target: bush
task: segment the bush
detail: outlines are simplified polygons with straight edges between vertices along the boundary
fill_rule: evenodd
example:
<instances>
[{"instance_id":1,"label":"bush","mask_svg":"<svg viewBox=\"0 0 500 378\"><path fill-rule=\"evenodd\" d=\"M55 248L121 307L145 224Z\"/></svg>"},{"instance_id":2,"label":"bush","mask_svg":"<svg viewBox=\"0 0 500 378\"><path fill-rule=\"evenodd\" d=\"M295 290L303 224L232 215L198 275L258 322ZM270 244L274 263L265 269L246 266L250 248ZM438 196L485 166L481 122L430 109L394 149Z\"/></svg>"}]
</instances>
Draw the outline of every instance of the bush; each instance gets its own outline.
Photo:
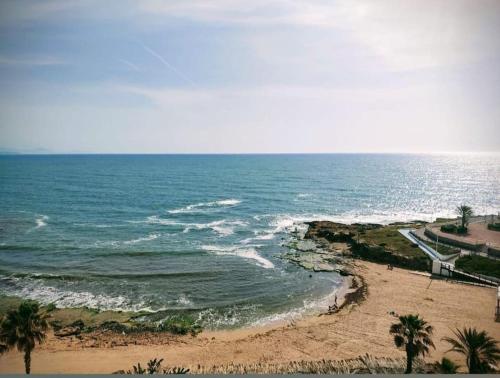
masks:
<instances>
[{"instance_id":1,"label":"bush","mask_svg":"<svg viewBox=\"0 0 500 378\"><path fill-rule=\"evenodd\" d=\"M470 255L468 256L463 256L456 260L455 264L456 268L468 273L476 274L480 274L493 277L500 278L500 260L493 260L489 258L475 255Z\"/></svg>"},{"instance_id":2,"label":"bush","mask_svg":"<svg viewBox=\"0 0 500 378\"><path fill-rule=\"evenodd\" d=\"M53 303L51 303L46 306L46 312L48 313L53 311L57 309L56 305Z\"/></svg>"},{"instance_id":3,"label":"bush","mask_svg":"<svg viewBox=\"0 0 500 378\"><path fill-rule=\"evenodd\" d=\"M173 315L162 321L158 327L160 331L166 331L175 334L185 335L190 333L194 336L202 330L201 328L191 316L187 315Z\"/></svg>"},{"instance_id":4,"label":"bush","mask_svg":"<svg viewBox=\"0 0 500 378\"><path fill-rule=\"evenodd\" d=\"M53 321L49 321L49 325L53 328L54 331L58 331L63 328L62 322L59 320L51 320Z\"/></svg>"},{"instance_id":5,"label":"bush","mask_svg":"<svg viewBox=\"0 0 500 378\"><path fill-rule=\"evenodd\" d=\"M457 226L454 224L445 224L440 227L441 232L447 233L466 234L467 232L467 227Z\"/></svg>"},{"instance_id":6,"label":"bush","mask_svg":"<svg viewBox=\"0 0 500 378\"><path fill-rule=\"evenodd\" d=\"M389 264L398 267L423 271L429 271L430 267L429 268L430 259L423 253L416 256L405 256L393 253L380 246L371 246L365 243L356 243L351 246L351 250L354 257L378 263Z\"/></svg>"},{"instance_id":7,"label":"bush","mask_svg":"<svg viewBox=\"0 0 500 378\"><path fill-rule=\"evenodd\" d=\"M487 224L489 225L487 226L489 230L496 231L500 231L500 223L489 223L491 224Z\"/></svg>"},{"instance_id":8,"label":"bush","mask_svg":"<svg viewBox=\"0 0 500 378\"><path fill-rule=\"evenodd\" d=\"M457 226L453 224L444 224L446 225L442 225L440 229L442 232L449 233L456 233L457 231Z\"/></svg>"}]
</instances>

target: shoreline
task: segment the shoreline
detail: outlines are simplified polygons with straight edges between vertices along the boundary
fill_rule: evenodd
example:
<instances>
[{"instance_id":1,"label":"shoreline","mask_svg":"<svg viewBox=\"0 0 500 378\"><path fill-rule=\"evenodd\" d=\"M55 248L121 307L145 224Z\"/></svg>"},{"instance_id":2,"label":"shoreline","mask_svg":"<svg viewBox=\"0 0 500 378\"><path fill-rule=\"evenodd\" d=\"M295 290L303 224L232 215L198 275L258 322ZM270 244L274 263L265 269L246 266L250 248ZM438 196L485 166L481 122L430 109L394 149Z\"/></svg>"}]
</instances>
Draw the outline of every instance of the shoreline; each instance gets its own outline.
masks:
<instances>
[{"instance_id":1,"label":"shoreline","mask_svg":"<svg viewBox=\"0 0 500 378\"><path fill-rule=\"evenodd\" d=\"M333 298L337 296L338 310L329 313L326 305L323 311L306 311L294 317L231 329L204 330L195 335L176 335L163 331L142 330L126 333L118 329L97 327L89 332L82 332L64 337L57 337L50 330L46 343L36 347L32 355L32 368L34 373L108 373L129 369L139 362L144 366L151 358L164 358L164 368L179 367L189 368L192 373L232 373L250 372L261 373L286 372L289 367L326 362L333 365L340 360L354 361L367 354L381 361L401 361L405 353L395 348L389 329L390 325L398 320L396 315L419 314L435 328L434 339L437 348L424 360L429 363L440 359L450 347L441 340L445 336L452 336L452 329L472 326L485 331L496 340L500 339L500 328L494 320L496 291L491 288L438 279L414 270L407 266L388 268L385 262L372 262L355 258L351 250L345 248L354 235L352 227L334 223L316 222L308 231L308 239L316 244L316 248L302 248L296 242L292 257L299 257L296 263L313 263L307 270L316 271L317 268L344 273L342 284L320 300L333 305ZM105 311L98 313L89 309L54 310L66 316L67 322L80 318L97 323L112 320L131 325L137 313ZM11 351L0 357L0 374L23 372L23 357L18 351ZM392 232L395 226L368 225L366 239L374 236L388 238L388 243L396 243L399 236L380 234L384 229ZM463 366L463 362L458 355L446 354L448 358ZM413 257L415 250L408 248L408 256ZM307 259L300 260L301 253L307 255ZM2 297L0 305L3 309L5 304ZM21 300L10 297L13 302Z\"/></svg>"},{"instance_id":2,"label":"shoreline","mask_svg":"<svg viewBox=\"0 0 500 378\"><path fill-rule=\"evenodd\" d=\"M82 334L95 332L99 332L99 323L112 322L119 322L120 324L129 325L131 321L142 316L152 315L158 312L109 310L101 310L85 307L69 307L57 308L54 310L48 311L49 306L42 304L41 309L49 316L49 320L64 321L62 328L68 327L72 323L83 319L86 325L96 328L90 332L82 332ZM255 321L251 323L234 328L230 327L226 328L203 328L203 332L225 332L263 329L278 327L312 316L318 316L325 315L328 308L319 305L308 311L305 307L301 307L304 311L295 315L285 316L281 319L270 320L265 322L261 320L270 317L289 314L297 308L292 308L286 312L279 312ZM346 304L346 300L351 293L356 290L351 287L354 276L342 277L342 284L334 288L330 293L323 297L317 298L318 302L328 302L333 304L333 300L336 296L339 309L343 308ZM9 309L14 309L25 299L16 296L0 295L0 314L5 312ZM158 330L149 330L146 332L176 336L166 331Z\"/></svg>"},{"instance_id":3,"label":"shoreline","mask_svg":"<svg viewBox=\"0 0 500 378\"><path fill-rule=\"evenodd\" d=\"M368 296L360 304L352 303L345 306L336 314L321 316L308 316L293 323L244 329L219 331L204 331L195 337L160 334L126 335L106 332L96 335L84 336L82 340L75 337L59 339L50 334L46 343L36 348L32 356L33 373L108 373L129 368L140 361L142 365L152 358L165 358L165 366L179 366L190 368L192 372L206 371L213 366L226 366L232 364L260 364L264 366L299 361L336 360L354 358L367 353L375 357L404 358L404 352L396 349L388 332L390 324L398 319L388 313L394 311L401 314L418 313L435 327L434 341L437 349L432 351L427 361L439 360L449 348L440 338L450 335L454 327L473 326L486 330L493 338L500 339L500 329L493 319L494 302L496 293L493 289L437 280L430 281L428 277L403 269L395 268L390 272L386 266L364 261L356 261L356 274L363 277L368 288ZM23 372L22 354L14 350L0 357L0 373ZM463 366L463 362L456 354L445 355ZM94 362L90 367L89 360Z\"/></svg>"}]
</instances>

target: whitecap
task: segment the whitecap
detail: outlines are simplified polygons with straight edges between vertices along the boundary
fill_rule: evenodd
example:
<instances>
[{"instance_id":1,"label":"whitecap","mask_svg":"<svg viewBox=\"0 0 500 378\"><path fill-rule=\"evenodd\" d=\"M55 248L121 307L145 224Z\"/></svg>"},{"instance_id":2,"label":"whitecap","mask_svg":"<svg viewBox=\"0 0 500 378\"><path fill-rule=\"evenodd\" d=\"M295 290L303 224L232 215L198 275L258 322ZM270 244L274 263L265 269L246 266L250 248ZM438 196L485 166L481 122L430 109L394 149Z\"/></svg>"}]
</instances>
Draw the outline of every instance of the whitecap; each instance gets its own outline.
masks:
<instances>
[{"instance_id":1,"label":"whitecap","mask_svg":"<svg viewBox=\"0 0 500 378\"><path fill-rule=\"evenodd\" d=\"M183 223L169 219L163 219L156 215L152 215L154 216L149 216L145 222L134 221L130 221L136 223L140 223L157 224L170 226L175 225L184 225Z\"/></svg>"},{"instance_id":2,"label":"whitecap","mask_svg":"<svg viewBox=\"0 0 500 378\"><path fill-rule=\"evenodd\" d=\"M193 302L184 294L180 294L179 298L176 301L177 304L184 306L192 306L193 304Z\"/></svg>"},{"instance_id":3,"label":"whitecap","mask_svg":"<svg viewBox=\"0 0 500 378\"><path fill-rule=\"evenodd\" d=\"M45 215L41 215L35 220L36 224L36 227L34 228L38 229L43 227L47 225L47 220L48 222L49 217Z\"/></svg>"},{"instance_id":4,"label":"whitecap","mask_svg":"<svg viewBox=\"0 0 500 378\"><path fill-rule=\"evenodd\" d=\"M223 237L233 234L236 227L243 227L248 225L247 223L239 220L231 221L223 219L224 220L220 220L208 223L191 223L185 224L186 227L183 232L186 233L194 229L199 230L210 229L217 233Z\"/></svg>"},{"instance_id":5,"label":"whitecap","mask_svg":"<svg viewBox=\"0 0 500 378\"><path fill-rule=\"evenodd\" d=\"M308 193L300 193L295 197L294 201L304 200L304 199L312 197L312 194Z\"/></svg>"},{"instance_id":6,"label":"whitecap","mask_svg":"<svg viewBox=\"0 0 500 378\"><path fill-rule=\"evenodd\" d=\"M268 269L274 268L274 264L260 255L255 248L247 247L215 246L217 245L203 245L201 248L206 251L213 253L217 255L227 255L236 256L251 260L255 260L258 266Z\"/></svg>"},{"instance_id":7,"label":"whitecap","mask_svg":"<svg viewBox=\"0 0 500 378\"><path fill-rule=\"evenodd\" d=\"M171 214L187 213L200 212L204 212L211 209L219 207L229 207L237 205L242 201L235 199L225 199L223 200L214 201L208 202L201 202L196 204L192 204L185 207L180 208L166 211Z\"/></svg>"},{"instance_id":8,"label":"whitecap","mask_svg":"<svg viewBox=\"0 0 500 378\"><path fill-rule=\"evenodd\" d=\"M53 303L60 308L72 308L87 307L102 310L125 311L138 311L146 306L143 302L133 304L130 299L123 296L110 296L102 294L97 294L86 291L74 291L61 289L51 286L40 285L40 282L29 279L23 279L17 278L9 277L8 280L14 283L14 287L9 290L9 294L23 298L37 301L44 305Z\"/></svg>"},{"instance_id":9,"label":"whitecap","mask_svg":"<svg viewBox=\"0 0 500 378\"><path fill-rule=\"evenodd\" d=\"M123 244L134 244L143 242L147 241L151 241L156 239L161 235L157 233L153 233L145 237L141 237L139 238L126 241L123 242Z\"/></svg>"}]
</instances>

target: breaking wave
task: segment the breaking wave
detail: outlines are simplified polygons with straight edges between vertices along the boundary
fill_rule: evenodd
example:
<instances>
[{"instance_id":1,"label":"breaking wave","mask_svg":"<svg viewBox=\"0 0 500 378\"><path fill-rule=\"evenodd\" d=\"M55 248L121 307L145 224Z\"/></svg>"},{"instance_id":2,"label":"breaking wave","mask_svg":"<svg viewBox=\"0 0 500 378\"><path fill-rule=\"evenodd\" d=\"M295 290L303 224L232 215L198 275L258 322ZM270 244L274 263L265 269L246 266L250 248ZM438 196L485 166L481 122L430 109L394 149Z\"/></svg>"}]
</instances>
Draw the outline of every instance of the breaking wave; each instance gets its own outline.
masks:
<instances>
[{"instance_id":1,"label":"breaking wave","mask_svg":"<svg viewBox=\"0 0 500 378\"><path fill-rule=\"evenodd\" d=\"M141 237L139 238L126 241L123 242L123 244L134 244L143 242L147 241L151 241L156 239L161 235L157 233L153 233L145 237Z\"/></svg>"},{"instance_id":2,"label":"breaking wave","mask_svg":"<svg viewBox=\"0 0 500 378\"><path fill-rule=\"evenodd\" d=\"M226 199L222 200L207 202L203 202L195 204L188 205L188 206L172 210L168 210L168 213L172 214L189 213L200 212L204 212L208 210L220 207L229 207L237 205L242 201L235 199Z\"/></svg>"},{"instance_id":3,"label":"breaking wave","mask_svg":"<svg viewBox=\"0 0 500 378\"><path fill-rule=\"evenodd\" d=\"M42 215L37 218L36 217L35 223L36 221L36 227L34 228L38 229L46 226L48 221L49 217L45 215Z\"/></svg>"},{"instance_id":4,"label":"breaking wave","mask_svg":"<svg viewBox=\"0 0 500 378\"><path fill-rule=\"evenodd\" d=\"M249 247L228 247L212 245L203 245L201 248L206 251L213 253L217 255L229 255L234 256L241 257L245 259L252 260L256 261L256 264L261 267L266 269L270 269L274 268L274 264L270 261L260 255L255 248Z\"/></svg>"}]
</instances>

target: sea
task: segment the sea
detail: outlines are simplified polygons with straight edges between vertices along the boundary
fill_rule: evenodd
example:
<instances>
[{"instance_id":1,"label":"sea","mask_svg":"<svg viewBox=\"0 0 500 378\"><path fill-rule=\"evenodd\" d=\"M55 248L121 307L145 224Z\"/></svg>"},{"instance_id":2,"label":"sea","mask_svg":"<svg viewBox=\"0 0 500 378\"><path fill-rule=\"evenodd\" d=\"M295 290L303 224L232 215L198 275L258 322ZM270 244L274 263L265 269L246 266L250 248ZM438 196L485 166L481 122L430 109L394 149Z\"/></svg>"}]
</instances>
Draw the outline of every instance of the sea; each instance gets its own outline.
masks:
<instances>
[{"instance_id":1,"label":"sea","mask_svg":"<svg viewBox=\"0 0 500 378\"><path fill-rule=\"evenodd\" d=\"M186 311L193 315L202 326L212 329L244 327L294 319L326 308L334 292L343 282L337 273L310 273L283 258L291 235L306 228L305 221L329 220L347 223L362 222L383 223L416 220L430 221L438 217L455 216L454 207L466 203L478 214L497 214L500 210L500 154L287 154L277 155L6 155L0 157L0 294L18 296L61 307L85 307L101 310L136 311L163 315Z\"/></svg>"}]
</instances>

